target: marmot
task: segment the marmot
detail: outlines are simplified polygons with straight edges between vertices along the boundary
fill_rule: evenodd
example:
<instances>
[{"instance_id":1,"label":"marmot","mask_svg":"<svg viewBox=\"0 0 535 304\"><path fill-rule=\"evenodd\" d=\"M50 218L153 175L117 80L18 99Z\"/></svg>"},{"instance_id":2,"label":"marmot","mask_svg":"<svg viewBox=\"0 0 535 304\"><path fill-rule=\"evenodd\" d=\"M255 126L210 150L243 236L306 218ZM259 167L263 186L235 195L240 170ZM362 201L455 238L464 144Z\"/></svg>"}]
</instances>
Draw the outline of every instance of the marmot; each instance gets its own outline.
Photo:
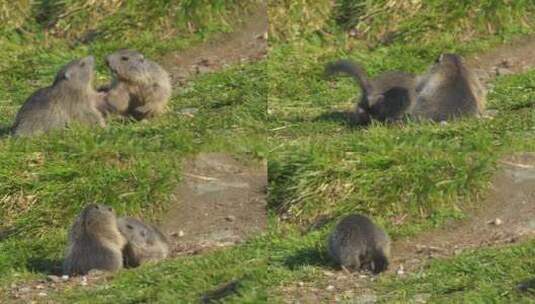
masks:
<instances>
[{"instance_id":1,"label":"marmot","mask_svg":"<svg viewBox=\"0 0 535 304\"><path fill-rule=\"evenodd\" d=\"M463 116L480 116L484 110L485 106L485 90L477 78L464 63L463 58L456 54L442 54L431 67L427 73L419 77L416 89L417 98L415 104L409 111L411 116L421 119L427 119L435 121L443 121Z\"/></svg>"},{"instance_id":2,"label":"marmot","mask_svg":"<svg viewBox=\"0 0 535 304\"><path fill-rule=\"evenodd\" d=\"M156 116L166 111L166 107L172 90L169 76L167 72L155 62L144 58L143 54L134 50L120 50L115 53L111 54L106 57L106 63L113 75L113 79L109 88L103 88L102 91L107 91L106 104L99 109L105 114L112 113L117 113L126 116L131 116L138 120L151 117Z\"/></svg>"},{"instance_id":3,"label":"marmot","mask_svg":"<svg viewBox=\"0 0 535 304\"><path fill-rule=\"evenodd\" d=\"M22 106L16 116L14 124L12 128L12 134L16 136L28 136L48 132L53 129L60 129L65 127L74 122L89 125L96 125L101 127L105 127L105 122L101 113L97 108L103 100L103 94L96 92L92 85L94 74L94 59L92 55L78 60L75 60L62 67L57 74L52 86L40 89L30 96Z\"/></svg>"},{"instance_id":4,"label":"marmot","mask_svg":"<svg viewBox=\"0 0 535 304\"><path fill-rule=\"evenodd\" d=\"M369 124L372 118L379 121L396 121L402 119L416 99L415 87L416 85L416 76L412 74L399 71L392 71L384 73L370 80L363 68L357 63L347 60L340 60L326 65L326 74L330 76L337 73L344 73L353 77L359 85L361 90L361 97L357 105L354 119L354 123L361 125Z\"/></svg>"},{"instance_id":5,"label":"marmot","mask_svg":"<svg viewBox=\"0 0 535 304\"><path fill-rule=\"evenodd\" d=\"M366 269L376 273L382 272L388 268L390 253L390 240L387 234L373 223L368 217L357 214L352 214L341 219L328 238L328 242L327 246L330 257L343 268L353 271L361 269Z\"/></svg>"},{"instance_id":6,"label":"marmot","mask_svg":"<svg viewBox=\"0 0 535 304\"><path fill-rule=\"evenodd\" d=\"M125 236L127 243L123 251L124 263L126 267L136 267L147 261L157 261L166 258L169 253L169 246L168 241L164 234L157 228L155 226L146 224L136 218L130 217L123 217L118 219L118 226L121 233Z\"/></svg>"},{"instance_id":7,"label":"marmot","mask_svg":"<svg viewBox=\"0 0 535 304\"><path fill-rule=\"evenodd\" d=\"M83 275L92 269L114 271L123 268L123 260L122 251L127 243L126 239L120 232L117 226L117 220L114 210L110 207L98 204L91 204L86 207L77 218L71 228L69 235L69 243L66 252L66 257L63 265L65 274L72 275Z\"/></svg>"}]
</instances>

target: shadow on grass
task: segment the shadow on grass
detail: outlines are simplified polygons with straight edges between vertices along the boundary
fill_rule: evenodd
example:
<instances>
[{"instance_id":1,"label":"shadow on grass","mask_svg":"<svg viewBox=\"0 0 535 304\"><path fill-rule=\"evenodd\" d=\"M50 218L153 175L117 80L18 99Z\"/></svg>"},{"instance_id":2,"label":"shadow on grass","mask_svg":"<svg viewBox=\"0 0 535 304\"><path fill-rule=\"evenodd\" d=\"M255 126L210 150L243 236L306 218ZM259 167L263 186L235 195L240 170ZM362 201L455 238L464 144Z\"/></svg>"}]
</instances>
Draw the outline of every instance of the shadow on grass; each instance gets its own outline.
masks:
<instances>
[{"instance_id":1,"label":"shadow on grass","mask_svg":"<svg viewBox=\"0 0 535 304\"><path fill-rule=\"evenodd\" d=\"M327 122L334 122L340 124L349 128L365 128L366 124L359 122L357 117L354 111L347 110L343 111L332 111L324 113L315 118L313 121L318 122L324 121Z\"/></svg>"},{"instance_id":2,"label":"shadow on grass","mask_svg":"<svg viewBox=\"0 0 535 304\"><path fill-rule=\"evenodd\" d=\"M326 252L320 251L316 248L306 248L300 250L295 254L287 258L284 263L289 269L294 270L298 269L302 266L320 266L328 268L336 269L336 265L329 259Z\"/></svg>"},{"instance_id":3,"label":"shadow on grass","mask_svg":"<svg viewBox=\"0 0 535 304\"><path fill-rule=\"evenodd\" d=\"M11 131L11 126L0 126L0 138L6 137L10 135Z\"/></svg>"},{"instance_id":4,"label":"shadow on grass","mask_svg":"<svg viewBox=\"0 0 535 304\"><path fill-rule=\"evenodd\" d=\"M62 260L55 259L41 258L30 258L27 263L27 267L29 271L42 273L48 275L53 275L62 276Z\"/></svg>"}]
</instances>

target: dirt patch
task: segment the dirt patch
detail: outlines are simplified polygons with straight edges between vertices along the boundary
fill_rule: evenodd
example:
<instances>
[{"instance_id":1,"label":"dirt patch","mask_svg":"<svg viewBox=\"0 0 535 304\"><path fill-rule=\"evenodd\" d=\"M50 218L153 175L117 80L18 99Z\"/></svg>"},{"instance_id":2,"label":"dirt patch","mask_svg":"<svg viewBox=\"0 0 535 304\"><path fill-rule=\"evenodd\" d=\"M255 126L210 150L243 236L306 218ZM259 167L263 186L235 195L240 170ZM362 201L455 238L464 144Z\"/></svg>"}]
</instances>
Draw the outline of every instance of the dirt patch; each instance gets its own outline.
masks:
<instances>
[{"instance_id":1,"label":"dirt patch","mask_svg":"<svg viewBox=\"0 0 535 304\"><path fill-rule=\"evenodd\" d=\"M495 174L489 192L477 208L468 211L469 219L464 221L454 221L443 228L429 231L410 238L394 241L392 248L393 256L388 273L398 272L401 268L405 273L421 270L427 263L433 259L457 255L466 249L514 243L535 237L535 153L524 153L506 157L500 160L500 170ZM312 284L304 283L299 283L295 286L285 287L282 292L288 295L288 303L301 303L333 302L349 300L353 303L375 303L379 295L374 295L371 287L375 278L369 275L357 273L349 274L342 271L324 271L323 279Z\"/></svg>"},{"instance_id":2,"label":"dirt patch","mask_svg":"<svg viewBox=\"0 0 535 304\"><path fill-rule=\"evenodd\" d=\"M231 33L224 34L217 38L185 51L169 53L162 59L162 64L170 74L171 78L173 84L182 84L193 76L204 73L216 70L238 63L258 60L264 58L267 54L267 39L268 21L267 8L265 3L261 3L246 16L239 29Z\"/></svg>"},{"instance_id":3,"label":"dirt patch","mask_svg":"<svg viewBox=\"0 0 535 304\"><path fill-rule=\"evenodd\" d=\"M531 69L535 68L535 56L533 56L533 51L535 48L535 37L531 36L515 39L509 43L501 45L485 53L475 55L467 58L467 63L476 73L480 79L485 83L490 81L497 76L512 74L523 73Z\"/></svg>"},{"instance_id":4,"label":"dirt patch","mask_svg":"<svg viewBox=\"0 0 535 304\"><path fill-rule=\"evenodd\" d=\"M266 203L267 185L267 162L260 163L256 162L246 165L229 155L221 153L203 153L185 161L183 167L183 179L175 191L174 196L175 203L171 206L162 223L163 230L169 234L174 242L175 254L192 254L204 249L231 245L242 242L248 237L265 229L267 221Z\"/></svg>"},{"instance_id":5,"label":"dirt patch","mask_svg":"<svg viewBox=\"0 0 535 304\"><path fill-rule=\"evenodd\" d=\"M480 203L481 208L471 211L469 220L464 222L454 222L439 230L422 233L416 237L398 241L393 244L393 252L399 253L393 259L393 269L403 264L405 269L410 271L422 265L421 261L431 258L455 255L468 248L483 247L501 244L513 243L523 238L535 235L535 153L526 153L503 158L500 162L500 170L493 179L491 188L484 201Z\"/></svg>"}]
</instances>

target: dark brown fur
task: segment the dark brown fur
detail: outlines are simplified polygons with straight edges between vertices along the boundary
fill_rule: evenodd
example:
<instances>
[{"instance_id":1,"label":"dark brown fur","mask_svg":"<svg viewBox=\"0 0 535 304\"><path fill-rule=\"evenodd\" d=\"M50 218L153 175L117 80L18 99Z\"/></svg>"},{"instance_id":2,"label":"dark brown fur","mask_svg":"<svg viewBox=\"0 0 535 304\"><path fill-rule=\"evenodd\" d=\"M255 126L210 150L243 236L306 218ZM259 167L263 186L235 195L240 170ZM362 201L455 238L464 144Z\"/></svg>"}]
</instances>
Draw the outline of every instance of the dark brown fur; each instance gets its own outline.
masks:
<instances>
[{"instance_id":1,"label":"dark brown fur","mask_svg":"<svg viewBox=\"0 0 535 304\"><path fill-rule=\"evenodd\" d=\"M382 272L388 268L390 253L390 240L387 234L373 223L370 219L365 216L357 214L353 214L345 217L338 223L329 237L327 246L330 257L339 265L349 270L353 270L368 269L375 273Z\"/></svg>"},{"instance_id":2,"label":"dark brown fur","mask_svg":"<svg viewBox=\"0 0 535 304\"><path fill-rule=\"evenodd\" d=\"M104 114L115 113L126 116L130 116L139 120L152 117L157 116L165 112L168 101L171 95L171 86L168 73L156 63L144 58L143 54L133 50L121 50L106 57L106 62L114 77L113 82L106 88L101 89L107 93L106 102L99 108Z\"/></svg>"},{"instance_id":3,"label":"dark brown fur","mask_svg":"<svg viewBox=\"0 0 535 304\"><path fill-rule=\"evenodd\" d=\"M69 233L69 243L66 252L66 257L64 263L64 273L70 275L83 275L93 269L112 271L122 268L123 264L122 251L126 244L126 240L117 227L117 222L115 213L112 208L104 205L91 204L84 209L74 222Z\"/></svg>"},{"instance_id":4,"label":"dark brown fur","mask_svg":"<svg viewBox=\"0 0 535 304\"><path fill-rule=\"evenodd\" d=\"M396 121L403 118L409 108L415 99L415 84L416 78L413 74L396 71L386 72L370 80L363 68L357 63L347 60L342 60L328 64L326 68L326 74L331 75L337 73L343 73L348 74L356 79L361 89L361 97L357 105L353 123L364 125L370 123L372 118L379 121Z\"/></svg>"},{"instance_id":5,"label":"dark brown fur","mask_svg":"<svg viewBox=\"0 0 535 304\"><path fill-rule=\"evenodd\" d=\"M13 135L18 136L29 136L48 132L55 129L61 129L66 127L73 123L78 123L92 126L94 125L104 127L105 123L103 116L97 109L100 103L103 102L103 94L96 92L92 86L94 75L94 58L90 56L77 60L75 60L64 66L57 74L54 82L52 86L40 89L30 96L21 108L17 114L12 130Z\"/></svg>"},{"instance_id":6,"label":"dark brown fur","mask_svg":"<svg viewBox=\"0 0 535 304\"><path fill-rule=\"evenodd\" d=\"M169 253L169 248L168 241L164 234L157 228L154 226L146 224L136 218L128 217L118 218L118 227L120 231L124 236L128 242L123 251L124 264L128 267L136 267L147 261L157 261L166 258Z\"/></svg>"}]
</instances>

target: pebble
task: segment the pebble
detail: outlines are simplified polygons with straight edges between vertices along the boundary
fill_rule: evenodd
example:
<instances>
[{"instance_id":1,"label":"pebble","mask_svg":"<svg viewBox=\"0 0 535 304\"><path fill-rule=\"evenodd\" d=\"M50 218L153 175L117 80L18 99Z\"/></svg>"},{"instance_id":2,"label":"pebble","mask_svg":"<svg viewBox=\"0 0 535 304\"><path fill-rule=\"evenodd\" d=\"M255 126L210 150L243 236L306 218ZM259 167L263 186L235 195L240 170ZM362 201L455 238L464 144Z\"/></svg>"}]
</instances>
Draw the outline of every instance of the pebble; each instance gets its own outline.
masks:
<instances>
[{"instance_id":1,"label":"pebble","mask_svg":"<svg viewBox=\"0 0 535 304\"><path fill-rule=\"evenodd\" d=\"M331 285L330 285L326 287L326 290L329 291L334 291L335 290L335 286Z\"/></svg>"},{"instance_id":2,"label":"pebble","mask_svg":"<svg viewBox=\"0 0 535 304\"><path fill-rule=\"evenodd\" d=\"M396 272L398 276L401 276L405 274L403 264L400 264L399 267Z\"/></svg>"},{"instance_id":3,"label":"pebble","mask_svg":"<svg viewBox=\"0 0 535 304\"><path fill-rule=\"evenodd\" d=\"M228 215L230 216L226 216L225 219L230 222L234 222L236 219L236 217L232 215Z\"/></svg>"},{"instance_id":4,"label":"pebble","mask_svg":"<svg viewBox=\"0 0 535 304\"><path fill-rule=\"evenodd\" d=\"M57 283L61 282L62 278L58 276L54 275L48 275L47 278L50 282L51 281L55 283Z\"/></svg>"}]
</instances>

